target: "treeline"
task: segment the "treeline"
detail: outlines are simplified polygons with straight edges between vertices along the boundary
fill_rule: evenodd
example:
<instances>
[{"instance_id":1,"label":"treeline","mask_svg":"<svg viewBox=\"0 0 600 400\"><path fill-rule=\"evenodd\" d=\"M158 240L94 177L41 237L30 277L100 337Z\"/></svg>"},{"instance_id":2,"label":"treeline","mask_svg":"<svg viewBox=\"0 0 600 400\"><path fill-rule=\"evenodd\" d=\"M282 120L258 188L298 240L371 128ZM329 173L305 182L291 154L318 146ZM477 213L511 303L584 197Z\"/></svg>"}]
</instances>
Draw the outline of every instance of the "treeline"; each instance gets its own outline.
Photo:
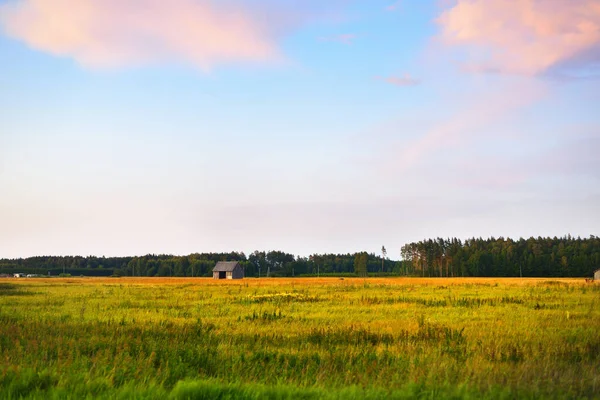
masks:
<instances>
[{"instance_id":1,"label":"treeline","mask_svg":"<svg viewBox=\"0 0 600 400\"><path fill-rule=\"evenodd\" d=\"M569 235L561 238L534 238L514 240L509 238L475 238L462 241L456 238L448 239L436 238L407 244L400 249L402 257L406 262L402 265L406 268L404 274L431 277L473 277L477 276L490 277L581 277L592 276L594 271L600 267L600 238L592 235L588 238L574 238Z\"/></svg>"},{"instance_id":2,"label":"treeline","mask_svg":"<svg viewBox=\"0 0 600 400\"><path fill-rule=\"evenodd\" d=\"M354 262L356 254L335 254L313 255L309 257L300 257L279 251L260 252L256 251L247 256L242 252L218 253L195 253L187 256L157 255L151 254L139 257L83 257L77 256L55 257L34 257L23 259L0 259L0 273L15 273L20 272L28 274L50 275L69 274L75 276L107 276L190 277L205 277L212 276L212 269L218 261L239 261L244 268L246 276L253 277L315 276L320 275L325 276L354 274ZM385 259L382 264L381 257L374 254L358 253L367 255L366 270L371 273L399 274L401 262Z\"/></svg>"},{"instance_id":3,"label":"treeline","mask_svg":"<svg viewBox=\"0 0 600 400\"><path fill-rule=\"evenodd\" d=\"M239 261L249 277L319 276L388 275L437 277L578 277L591 276L594 270L600 268L600 238L593 236L584 239L568 236L559 238L534 238L514 240L507 238L474 238L463 241L456 238L446 239L438 238L407 244L401 248L402 261L391 260L382 255L363 252L351 254L318 254L302 257L279 251L256 251L248 255L241 252L219 253L196 253L185 256L161 255L147 255L139 257L82 257L78 256L58 257L34 257L23 259L0 259L0 273L18 273L49 275L70 274L74 276L117 276L203 277L211 276L213 268L218 261Z\"/></svg>"}]
</instances>

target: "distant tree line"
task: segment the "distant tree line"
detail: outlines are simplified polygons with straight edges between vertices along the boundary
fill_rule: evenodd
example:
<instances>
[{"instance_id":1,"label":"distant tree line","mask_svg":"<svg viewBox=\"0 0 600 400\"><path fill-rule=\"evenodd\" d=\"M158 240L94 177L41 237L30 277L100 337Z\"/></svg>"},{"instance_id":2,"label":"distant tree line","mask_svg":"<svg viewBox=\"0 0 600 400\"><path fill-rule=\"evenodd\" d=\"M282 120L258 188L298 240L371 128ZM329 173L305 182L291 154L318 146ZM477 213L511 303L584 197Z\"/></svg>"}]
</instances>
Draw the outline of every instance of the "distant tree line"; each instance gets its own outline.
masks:
<instances>
[{"instance_id":1,"label":"distant tree line","mask_svg":"<svg viewBox=\"0 0 600 400\"><path fill-rule=\"evenodd\" d=\"M509 238L474 238L463 241L457 238L447 239L437 238L406 244L401 250L406 274L430 277L520 277L582 277L591 276L596 269L600 268L600 238L592 235L588 238L574 238L569 235L561 238L534 238L514 240Z\"/></svg>"},{"instance_id":2,"label":"distant tree line","mask_svg":"<svg viewBox=\"0 0 600 400\"><path fill-rule=\"evenodd\" d=\"M335 276L357 276L390 275L435 277L472 277L476 276L523 277L557 276L572 277L590 276L596 268L600 268L600 238L594 236L584 239L568 236L560 238L533 238L516 240L500 238L458 240L437 238L407 244L401 248L402 261L389 260L384 247L381 255L364 252L349 254L315 254L308 257L302 257L280 251L256 251L248 255L241 252L219 253L194 253L186 256L158 255L151 254L137 257L94 257L68 256L60 257L48 256L19 259L0 259L0 273L14 273L18 272L45 275L70 274L74 276L99 276L202 277L212 276L212 269L218 261L240 261L248 277Z\"/></svg>"},{"instance_id":3,"label":"distant tree line","mask_svg":"<svg viewBox=\"0 0 600 400\"><path fill-rule=\"evenodd\" d=\"M246 275L251 277L316 276L354 274L354 254L333 254L313 255L309 257L300 257L280 251L256 251L247 256L242 252L218 253L196 253L185 256L161 255L148 255L136 257L96 257L66 256L62 257L46 256L21 259L0 259L0 273L14 273L19 272L54 276L64 273L76 276L108 276L117 275L122 276L177 277L205 277L212 276L212 269L218 261L239 261L244 268ZM382 259L374 254L360 253L365 255L365 272L375 273L381 270ZM384 272L388 274L398 274L398 261L383 259Z\"/></svg>"}]
</instances>

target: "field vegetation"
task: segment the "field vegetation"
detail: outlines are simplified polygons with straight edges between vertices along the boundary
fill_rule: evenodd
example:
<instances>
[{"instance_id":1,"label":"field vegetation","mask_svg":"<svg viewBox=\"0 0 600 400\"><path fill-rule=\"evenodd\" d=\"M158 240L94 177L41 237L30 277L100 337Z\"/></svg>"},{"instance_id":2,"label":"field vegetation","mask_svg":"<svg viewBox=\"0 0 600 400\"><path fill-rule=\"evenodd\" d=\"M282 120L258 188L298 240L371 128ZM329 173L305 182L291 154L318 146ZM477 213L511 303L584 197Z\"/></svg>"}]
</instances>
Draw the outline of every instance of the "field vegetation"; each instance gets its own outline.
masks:
<instances>
[{"instance_id":1,"label":"field vegetation","mask_svg":"<svg viewBox=\"0 0 600 400\"><path fill-rule=\"evenodd\" d=\"M416 278L311 278L249 279L225 282L201 278L59 278L51 279L0 279L0 398L84 398L88 397L155 398L340 398L600 398L600 285L587 283L582 279Z\"/></svg>"}]
</instances>

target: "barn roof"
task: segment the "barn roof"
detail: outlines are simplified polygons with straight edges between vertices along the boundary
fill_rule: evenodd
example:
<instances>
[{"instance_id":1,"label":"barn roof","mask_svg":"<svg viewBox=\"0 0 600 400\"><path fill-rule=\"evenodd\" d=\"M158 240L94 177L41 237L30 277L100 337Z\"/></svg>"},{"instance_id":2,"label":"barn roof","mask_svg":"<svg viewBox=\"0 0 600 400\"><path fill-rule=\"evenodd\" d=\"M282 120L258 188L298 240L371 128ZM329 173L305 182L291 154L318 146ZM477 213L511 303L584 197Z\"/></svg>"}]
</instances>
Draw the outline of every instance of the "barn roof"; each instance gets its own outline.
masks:
<instances>
[{"instance_id":1,"label":"barn roof","mask_svg":"<svg viewBox=\"0 0 600 400\"><path fill-rule=\"evenodd\" d=\"M239 264L239 262L233 261L227 262L221 261L216 264L216 265L213 270L213 272L232 272Z\"/></svg>"}]
</instances>

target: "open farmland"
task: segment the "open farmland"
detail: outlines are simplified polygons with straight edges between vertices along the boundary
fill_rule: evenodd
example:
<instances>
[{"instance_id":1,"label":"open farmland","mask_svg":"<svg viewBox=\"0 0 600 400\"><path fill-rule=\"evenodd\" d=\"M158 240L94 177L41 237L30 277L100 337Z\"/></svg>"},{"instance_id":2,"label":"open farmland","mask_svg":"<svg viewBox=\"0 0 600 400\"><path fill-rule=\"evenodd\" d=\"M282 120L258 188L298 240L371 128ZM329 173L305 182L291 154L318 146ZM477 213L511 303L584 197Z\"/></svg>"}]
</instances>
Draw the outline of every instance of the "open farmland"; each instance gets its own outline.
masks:
<instances>
[{"instance_id":1,"label":"open farmland","mask_svg":"<svg viewBox=\"0 0 600 400\"><path fill-rule=\"evenodd\" d=\"M249 398L464 398L600 398L600 286L577 279L452 279L400 278L378 279L249 279L225 282L208 279L162 278L100 278L58 279L2 279L0 288L0 398L96 397Z\"/></svg>"}]
</instances>

